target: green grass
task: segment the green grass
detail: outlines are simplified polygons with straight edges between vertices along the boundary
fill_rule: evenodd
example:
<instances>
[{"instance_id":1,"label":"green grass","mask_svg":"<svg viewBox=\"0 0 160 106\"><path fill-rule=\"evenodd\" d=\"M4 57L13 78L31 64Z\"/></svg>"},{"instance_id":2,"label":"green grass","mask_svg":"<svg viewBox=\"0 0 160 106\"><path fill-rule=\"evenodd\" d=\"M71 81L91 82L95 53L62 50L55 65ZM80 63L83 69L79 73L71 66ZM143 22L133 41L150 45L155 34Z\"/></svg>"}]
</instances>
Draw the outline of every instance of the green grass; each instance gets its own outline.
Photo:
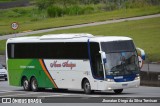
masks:
<instances>
[{"instance_id":1,"label":"green grass","mask_svg":"<svg viewBox=\"0 0 160 106\"><path fill-rule=\"evenodd\" d=\"M117 23L104 25L100 25L96 26L79 28L64 30L55 31L46 33L38 34L29 36L40 36L46 34L63 33L90 33L94 35L98 35L115 36L127 36L133 38L134 41L137 47L144 49L148 57L149 61L160 61L160 29L160 18L150 18L152 19L148 19L133 21L128 21ZM1 41L0 42L0 50L2 54L5 53L1 51L5 51L5 40Z\"/></svg>"},{"instance_id":2,"label":"green grass","mask_svg":"<svg viewBox=\"0 0 160 106\"><path fill-rule=\"evenodd\" d=\"M149 61L160 61L160 18L150 18L152 19L148 19L133 21L126 21L124 22L111 24L94 26L90 27L77 28L73 29L63 30L55 31L41 34L37 34L33 36L37 36L45 34L63 33L90 33L94 35L98 35L115 36L127 36L133 38L134 42L135 42L136 46L141 48L144 49L148 57Z\"/></svg>"},{"instance_id":3,"label":"green grass","mask_svg":"<svg viewBox=\"0 0 160 106\"><path fill-rule=\"evenodd\" d=\"M128 17L141 16L145 15L154 14L160 13L160 6L152 6L140 8L128 9L125 10L125 9L116 10L107 12L101 11L94 13L86 15L70 16L65 16L58 18L48 18L47 15L46 11L38 11L35 7L31 6L32 7L26 7L16 8L4 10L0 10L1 17L0 24L0 36L7 34L18 32L21 32L31 30L37 30L50 28L64 26L72 25L77 24L89 23L93 22L102 21L106 20L123 18ZM18 30L14 31L10 28L12 22L17 22L19 23L19 27Z\"/></svg>"}]
</instances>

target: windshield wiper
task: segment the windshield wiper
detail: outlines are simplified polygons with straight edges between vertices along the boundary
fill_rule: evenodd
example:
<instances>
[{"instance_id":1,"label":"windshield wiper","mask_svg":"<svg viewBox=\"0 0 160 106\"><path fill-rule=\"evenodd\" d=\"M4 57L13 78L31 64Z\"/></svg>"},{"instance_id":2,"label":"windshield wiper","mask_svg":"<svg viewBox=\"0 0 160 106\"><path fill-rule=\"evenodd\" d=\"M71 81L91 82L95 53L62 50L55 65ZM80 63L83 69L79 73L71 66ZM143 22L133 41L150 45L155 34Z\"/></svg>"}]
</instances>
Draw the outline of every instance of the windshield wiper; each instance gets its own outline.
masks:
<instances>
[{"instance_id":1,"label":"windshield wiper","mask_svg":"<svg viewBox=\"0 0 160 106\"><path fill-rule=\"evenodd\" d=\"M116 65L118 66L114 66L111 70L111 72L112 72L117 75L118 74L122 74L119 72L123 72L123 70L122 65Z\"/></svg>"}]
</instances>

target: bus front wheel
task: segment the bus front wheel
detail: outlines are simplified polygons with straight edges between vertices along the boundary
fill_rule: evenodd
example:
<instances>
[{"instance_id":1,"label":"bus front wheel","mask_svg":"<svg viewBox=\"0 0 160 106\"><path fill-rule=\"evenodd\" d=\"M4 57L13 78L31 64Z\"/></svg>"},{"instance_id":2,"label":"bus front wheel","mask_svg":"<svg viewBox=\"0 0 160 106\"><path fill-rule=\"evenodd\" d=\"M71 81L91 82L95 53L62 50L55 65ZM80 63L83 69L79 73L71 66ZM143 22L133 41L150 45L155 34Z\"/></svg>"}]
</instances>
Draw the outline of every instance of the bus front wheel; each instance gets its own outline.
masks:
<instances>
[{"instance_id":1,"label":"bus front wheel","mask_svg":"<svg viewBox=\"0 0 160 106\"><path fill-rule=\"evenodd\" d=\"M89 94L93 91L91 91L91 86L88 80L85 80L83 84L83 87L85 94Z\"/></svg>"},{"instance_id":2,"label":"bus front wheel","mask_svg":"<svg viewBox=\"0 0 160 106\"><path fill-rule=\"evenodd\" d=\"M31 80L31 87L32 91L36 92L37 90L38 92L38 83L35 77L34 76Z\"/></svg>"},{"instance_id":3,"label":"bus front wheel","mask_svg":"<svg viewBox=\"0 0 160 106\"><path fill-rule=\"evenodd\" d=\"M117 94L121 94L123 90L124 89L117 89L113 91Z\"/></svg>"},{"instance_id":4,"label":"bus front wheel","mask_svg":"<svg viewBox=\"0 0 160 106\"><path fill-rule=\"evenodd\" d=\"M30 84L28 80L26 79L28 78L23 78L22 83L22 85L25 91L29 91L30 89Z\"/></svg>"}]
</instances>

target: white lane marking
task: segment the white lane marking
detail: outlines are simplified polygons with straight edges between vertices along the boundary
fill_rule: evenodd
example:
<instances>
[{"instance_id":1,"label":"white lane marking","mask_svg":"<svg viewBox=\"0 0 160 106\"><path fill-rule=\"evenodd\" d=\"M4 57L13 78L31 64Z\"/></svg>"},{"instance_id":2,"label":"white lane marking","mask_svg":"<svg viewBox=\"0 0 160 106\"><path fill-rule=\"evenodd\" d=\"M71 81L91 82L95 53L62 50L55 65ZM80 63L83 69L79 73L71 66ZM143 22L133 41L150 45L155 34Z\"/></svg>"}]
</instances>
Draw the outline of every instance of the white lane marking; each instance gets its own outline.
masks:
<instances>
[{"instance_id":1,"label":"white lane marking","mask_svg":"<svg viewBox=\"0 0 160 106\"><path fill-rule=\"evenodd\" d=\"M0 93L4 93L17 92L26 92L24 91L16 91L4 90L0 90Z\"/></svg>"},{"instance_id":2,"label":"white lane marking","mask_svg":"<svg viewBox=\"0 0 160 106\"><path fill-rule=\"evenodd\" d=\"M5 97L14 96L25 95L29 95L40 94L39 92L31 92L29 93L25 92L22 94L17 94L5 95L1 95L0 97Z\"/></svg>"},{"instance_id":3,"label":"white lane marking","mask_svg":"<svg viewBox=\"0 0 160 106\"><path fill-rule=\"evenodd\" d=\"M70 94L69 93L65 94L67 93L62 93L48 92L34 92L30 91L32 92L20 91L14 91L4 90L0 90L0 94L5 94L0 96L1 97L15 96L22 95L26 95L30 96L28 95L40 94L35 97L55 97L59 96L70 97L105 97L107 96L101 95L92 95L78 94L72 94L74 93ZM16 93L15 94L7 95L7 93ZM18 94L17 93L18 93L22 93L20 94Z\"/></svg>"},{"instance_id":4,"label":"white lane marking","mask_svg":"<svg viewBox=\"0 0 160 106\"><path fill-rule=\"evenodd\" d=\"M52 92L54 93L50 92L34 92L30 91L32 92L20 91L13 91L5 90L1 90L0 93L1 94L3 95L0 95L0 97L5 97L12 96L25 95L32 95L37 94L44 95L44 94L47 96L37 96L40 97L52 97L56 96L54 97L61 96L67 96L74 95L78 95L78 97L81 95L85 95L83 94L68 94L60 93L56 93ZM7 93L16 93L15 94L7 95ZM18 94L17 93L18 93L22 93L20 94ZM52 95L49 94L53 93L52 94Z\"/></svg>"},{"instance_id":5,"label":"white lane marking","mask_svg":"<svg viewBox=\"0 0 160 106\"><path fill-rule=\"evenodd\" d=\"M56 94L51 95L39 96L37 97L54 97L58 96L71 97L101 97L103 95L92 95L78 94L66 94L60 93L62 94L57 95L59 94L54 95Z\"/></svg>"},{"instance_id":6,"label":"white lane marking","mask_svg":"<svg viewBox=\"0 0 160 106\"><path fill-rule=\"evenodd\" d=\"M61 95L56 94L52 95L42 96L37 96L40 97L54 97L63 96L65 95Z\"/></svg>"},{"instance_id":7,"label":"white lane marking","mask_svg":"<svg viewBox=\"0 0 160 106\"><path fill-rule=\"evenodd\" d=\"M66 94L55 94L51 95L39 96L37 97L50 97L61 96L68 95Z\"/></svg>"},{"instance_id":8,"label":"white lane marking","mask_svg":"<svg viewBox=\"0 0 160 106\"><path fill-rule=\"evenodd\" d=\"M75 96L80 97L78 96L83 96L85 94L72 94L60 93L53 93L53 95L40 96L38 97L48 97L61 96Z\"/></svg>"}]
</instances>

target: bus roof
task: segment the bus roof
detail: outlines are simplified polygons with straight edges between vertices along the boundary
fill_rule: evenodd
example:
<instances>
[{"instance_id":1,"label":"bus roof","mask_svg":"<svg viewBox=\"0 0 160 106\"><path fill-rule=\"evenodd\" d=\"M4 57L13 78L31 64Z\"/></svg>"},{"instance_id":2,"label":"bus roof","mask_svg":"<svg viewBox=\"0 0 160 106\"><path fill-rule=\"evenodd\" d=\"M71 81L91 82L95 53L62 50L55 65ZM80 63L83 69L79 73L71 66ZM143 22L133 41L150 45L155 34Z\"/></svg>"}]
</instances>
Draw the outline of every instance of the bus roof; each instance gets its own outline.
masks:
<instances>
[{"instance_id":1,"label":"bus roof","mask_svg":"<svg viewBox=\"0 0 160 106\"><path fill-rule=\"evenodd\" d=\"M11 38L7 40L7 43L18 43L22 42L26 43L29 42L27 43L34 42L87 42L89 38L90 42L108 42L115 41L128 40L132 40L132 39L128 37L118 36L94 36L90 34L80 33L81 34L77 33L75 34L51 34L40 36L24 37Z\"/></svg>"}]
</instances>

